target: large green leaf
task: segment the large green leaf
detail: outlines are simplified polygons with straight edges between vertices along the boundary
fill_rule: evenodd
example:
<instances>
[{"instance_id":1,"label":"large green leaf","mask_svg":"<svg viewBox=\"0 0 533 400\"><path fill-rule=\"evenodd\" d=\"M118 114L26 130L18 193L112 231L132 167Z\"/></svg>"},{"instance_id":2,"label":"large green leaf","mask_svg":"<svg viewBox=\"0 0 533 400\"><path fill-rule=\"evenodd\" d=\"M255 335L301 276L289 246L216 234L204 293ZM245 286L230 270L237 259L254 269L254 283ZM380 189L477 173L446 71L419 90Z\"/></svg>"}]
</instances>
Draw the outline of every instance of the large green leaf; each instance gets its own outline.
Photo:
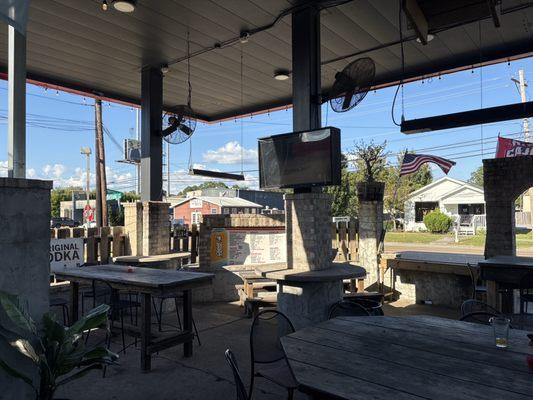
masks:
<instances>
[{"instance_id":1,"label":"large green leaf","mask_svg":"<svg viewBox=\"0 0 533 400\"><path fill-rule=\"evenodd\" d=\"M0 367L11 376L15 378L23 380L24 382L30 386L35 389L33 382L29 377L22 373L14 369L1 359L0 360Z\"/></svg>"},{"instance_id":2,"label":"large green leaf","mask_svg":"<svg viewBox=\"0 0 533 400\"><path fill-rule=\"evenodd\" d=\"M69 336L78 335L85 331L97 328L105 324L107 320L107 316L110 306L103 304L93 309L69 328L68 327L67 334Z\"/></svg>"},{"instance_id":3,"label":"large green leaf","mask_svg":"<svg viewBox=\"0 0 533 400\"><path fill-rule=\"evenodd\" d=\"M20 338L14 341L11 341L9 344L14 348L21 354L31 359L34 363L38 363L39 361L39 357L36 352L35 350L28 340Z\"/></svg>"},{"instance_id":4,"label":"large green leaf","mask_svg":"<svg viewBox=\"0 0 533 400\"><path fill-rule=\"evenodd\" d=\"M24 310L20 305L19 301L17 297L11 294L1 291L0 292L0 306L11 321L16 327L25 331L29 334L36 334L36 329L34 321L31 318Z\"/></svg>"},{"instance_id":5,"label":"large green leaf","mask_svg":"<svg viewBox=\"0 0 533 400\"><path fill-rule=\"evenodd\" d=\"M57 381L57 386L65 384L72 381L80 378L84 376L92 370L97 369L101 369L104 367L100 364L94 364L84 368L77 372L69 376L58 382Z\"/></svg>"}]
</instances>

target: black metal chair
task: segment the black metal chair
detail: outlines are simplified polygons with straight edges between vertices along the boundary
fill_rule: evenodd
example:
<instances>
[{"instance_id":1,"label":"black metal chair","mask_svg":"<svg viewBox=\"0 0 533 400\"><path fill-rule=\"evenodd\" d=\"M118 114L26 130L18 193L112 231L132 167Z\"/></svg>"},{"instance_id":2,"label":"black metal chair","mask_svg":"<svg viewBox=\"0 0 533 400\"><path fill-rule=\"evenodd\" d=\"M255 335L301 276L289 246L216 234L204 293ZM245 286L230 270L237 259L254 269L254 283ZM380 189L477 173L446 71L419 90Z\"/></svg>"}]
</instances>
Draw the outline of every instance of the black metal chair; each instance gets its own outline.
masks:
<instances>
[{"instance_id":1,"label":"black metal chair","mask_svg":"<svg viewBox=\"0 0 533 400\"><path fill-rule=\"evenodd\" d=\"M336 303L331 306L329 312L328 319L344 316L370 316L371 314L361 305L357 303L350 301L343 300Z\"/></svg>"},{"instance_id":2,"label":"black metal chair","mask_svg":"<svg viewBox=\"0 0 533 400\"><path fill-rule=\"evenodd\" d=\"M51 297L49 301L49 304L50 308L55 307L62 307L63 324L66 326L70 325L69 324L69 315L68 302L66 299L58 297Z\"/></svg>"},{"instance_id":3,"label":"black metal chair","mask_svg":"<svg viewBox=\"0 0 533 400\"><path fill-rule=\"evenodd\" d=\"M249 396L247 392L242 378L235 358L231 350L227 349L225 352L225 357L232 370L235 382L236 388L236 400L248 400Z\"/></svg>"},{"instance_id":4,"label":"black metal chair","mask_svg":"<svg viewBox=\"0 0 533 400\"><path fill-rule=\"evenodd\" d=\"M472 286L471 299L477 300L478 295L487 295L487 287L481 284L479 279L480 271L479 267L473 265L467 262L467 267L470 275Z\"/></svg>"},{"instance_id":5,"label":"black metal chair","mask_svg":"<svg viewBox=\"0 0 533 400\"><path fill-rule=\"evenodd\" d=\"M372 316L384 316L384 312L382 306L382 304L374 300L364 298L350 297L343 301L352 302L360 305Z\"/></svg>"},{"instance_id":6,"label":"black metal chair","mask_svg":"<svg viewBox=\"0 0 533 400\"><path fill-rule=\"evenodd\" d=\"M173 326L182 331L182 325L179 311L179 307L183 300L183 295L177 297L173 295L168 296L164 296L152 297L152 303L155 313L156 319L158 324L158 328L159 332L162 332L163 306L165 300L173 299L175 304L176 314L177 318L178 326ZM193 327L197 341L199 346L201 346L201 342L194 318L191 316ZM159 300L159 308L156 303L156 299Z\"/></svg>"},{"instance_id":7,"label":"black metal chair","mask_svg":"<svg viewBox=\"0 0 533 400\"><path fill-rule=\"evenodd\" d=\"M527 272L520 280L520 286L519 290L520 296L520 314L528 314L528 303L533 301L533 273Z\"/></svg>"},{"instance_id":8,"label":"black metal chair","mask_svg":"<svg viewBox=\"0 0 533 400\"><path fill-rule=\"evenodd\" d=\"M490 319L493 317L497 317L500 315L489 312L483 311L475 311L477 312L472 312L462 316L459 321L463 321L475 323L486 325L490 325Z\"/></svg>"},{"instance_id":9,"label":"black metal chair","mask_svg":"<svg viewBox=\"0 0 533 400\"><path fill-rule=\"evenodd\" d=\"M253 391L254 381L255 377L262 377L287 389L289 400L293 398L294 390L298 388L298 383L294 377L281 344L280 338L296 331L290 320L282 313L278 311L268 309L259 312L252 322L250 337L251 359L251 381L249 391L251 398Z\"/></svg>"},{"instance_id":10,"label":"black metal chair","mask_svg":"<svg viewBox=\"0 0 533 400\"><path fill-rule=\"evenodd\" d=\"M92 300L92 308L95 308L97 304L97 299L103 299L102 303L108 304L108 300L111 296L112 291L109 285L104 284L100 284L100 283L96 281L92 281L90 289L81 292L81 313L84 314L85 312L85 304L86 300Z\"/></svg>"},{"instance_id":11,"label":"black metal chair","mask_svg":"<svg viewBox=\"0 0 533 400\"><path fill-rule=\"evenodd\" d=\"M485 312L497 315L502 314L498 310L483 302L475 299L471 299L463 302L461 306L461 317L475 312Z\"/></svg>"}]
</instances>

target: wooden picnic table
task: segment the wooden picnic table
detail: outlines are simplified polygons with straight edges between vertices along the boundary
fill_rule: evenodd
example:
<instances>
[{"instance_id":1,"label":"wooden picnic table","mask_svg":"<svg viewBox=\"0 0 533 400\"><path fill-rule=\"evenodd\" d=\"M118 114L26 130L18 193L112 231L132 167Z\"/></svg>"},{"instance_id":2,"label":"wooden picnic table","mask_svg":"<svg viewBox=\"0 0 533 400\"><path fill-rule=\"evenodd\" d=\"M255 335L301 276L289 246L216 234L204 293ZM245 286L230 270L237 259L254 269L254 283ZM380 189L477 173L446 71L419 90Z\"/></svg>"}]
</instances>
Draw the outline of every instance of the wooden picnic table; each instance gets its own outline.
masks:
<instances>
[{"instance_id":1,"label":"wooden picnic table","mask_svg":"<svg viewBox=\"0 0 533 400\"><path fill-rule=\"evenodd\" d=\"M499 294L499 290L503 287L511 289L516 289L520 287L520 281L525 274L529 272L533 272L533 257L503 256L497 256L478 262L480 269L480 279L487 281L487 303L493 307L501 311L501 303Z\"/></svg>"},{"instance_id":2,"label":"wooden picnic table","mask_svg":"<svg viewBox=\"0 0 533 400\"><path fill-rule=\"evenodd\" d=\"M533 391L533 374L528 368L526 357L533 354L533 347L528 345L526 331L510 330L508 349L495 348L492 326L488 326L428 316L384 317L367 317L342 317L300 330L281 339L282 344L293 372L303 391L320 398L357 399L507 399L531 399Z\"/></svg>"},{"instance_id":3,"label":"wooden picnic table","mask_svg":"<svg viewBox=\"0 0 533 400\"><path fill-rule=\"evenodd\" d=\"M78 315L79 283L106 282L114 290L126 290L138 292L141 296L141 312L139 329L133 328L135 334L139 335L141 339L141 369L148 372L151 368L151 354L176 345L183 344L185 357L192 356L193 341L194 335L192 328L192 289L209 285L213 278L214 274L134 267L132 272L128 272L128 266L108 265L101 265L78 268L52 268L52 272L58 278L70 281L71 291L71 322L77 321ZM184 319L183 328L180 332L157 338L152 331L151 314L152 296L180 296L183 294Z\"/></svg>"},{"instance_id":4,"label":"wooden picnic table","mask_svg":"<svg viewBox=\"0 0 533 400\"><path fill-rule=\"evenodd\" d=\"M160 265L171 262L175 262L177 267L181 266L184 260L191 258L191 252L178 252L176 253L171 253L158 255L144 256L133 256L131 255L114 257L112 261L116 264L128 265L143 266L155 266Z\"/></svg>"}]
</instances>

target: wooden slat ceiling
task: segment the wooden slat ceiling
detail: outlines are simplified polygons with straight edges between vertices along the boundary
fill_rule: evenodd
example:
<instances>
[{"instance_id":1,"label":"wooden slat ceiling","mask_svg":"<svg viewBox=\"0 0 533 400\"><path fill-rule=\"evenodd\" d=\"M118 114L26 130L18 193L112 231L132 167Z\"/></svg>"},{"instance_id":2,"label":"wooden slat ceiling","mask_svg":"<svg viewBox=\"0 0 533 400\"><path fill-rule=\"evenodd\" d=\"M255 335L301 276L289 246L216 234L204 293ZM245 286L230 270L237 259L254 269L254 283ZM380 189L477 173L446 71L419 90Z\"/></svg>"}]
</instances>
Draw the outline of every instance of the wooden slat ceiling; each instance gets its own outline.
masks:
<instances>
[{"instance_id":1,"label":"wooden slat ceiling","mask_svg":"<svg viewBox=\"0 0 533 400\"><path fill-rule=\"evenodd\" d=\"M143 66L152 65L158 66L185 56L187 47L186 36L189 29L192 52L238 36L241 31L269 24L283 10L291 6L294 0L139 0L136 12L122 15L111 7L107 12L101 11L99 0L32 0L28 28L27 61L29 78L138 104L140 97L140 72ZM205 53L191 60L192 108L206 120L212 121L291 104L291 81L278 81L273 79L275 69L291 69L291 18L285 17L271 29L253 35L247 43L235 45ZM404 78L413 78L491 61L524 56L533 50L533 9L527 0L502 0L501 28L495 28L491 18L450 27L439 27L434 40L424 47L414 40L414 30L404 22L405 52ZM332 62L327 61L356 53L374 58L377 66L376 85L385 85L397 82L402 75L400 53L398 23L399 0L354 0L348 3L322 11L322 76L324 93L332 85L335 73L359 55ZM187 62L171 64L164 81L164 104L166 108L185 103L187 96ZM7 63L7 29L0 33L0 66L5 72ZM242 48L244 63L243 93L241 97L240 55ZM420 4L428 9L432 0L420 0ZM451 4L461 6L461 1L449 0ZM442 14L436 18L442 24Z\"/></svg>"}]
</instances>

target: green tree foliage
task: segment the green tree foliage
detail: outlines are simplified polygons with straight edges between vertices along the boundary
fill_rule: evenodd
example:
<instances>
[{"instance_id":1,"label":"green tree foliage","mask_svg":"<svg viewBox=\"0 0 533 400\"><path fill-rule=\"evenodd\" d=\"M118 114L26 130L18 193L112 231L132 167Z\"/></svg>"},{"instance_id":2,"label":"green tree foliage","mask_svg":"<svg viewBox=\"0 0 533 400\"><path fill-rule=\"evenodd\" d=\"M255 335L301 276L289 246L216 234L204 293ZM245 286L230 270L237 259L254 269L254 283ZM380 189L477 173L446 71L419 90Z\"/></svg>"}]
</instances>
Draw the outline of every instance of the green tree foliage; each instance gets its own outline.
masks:
<instances>
[{"instance_id":1,"label":"green tree foliage","mask_svg":"<svg viewBox=\"0 0 533 400\"><path fill-rule=\"evenodd\" d=\"M385 152L386 142L379 144L375 144L372 139L368 144L363 141L355 143L354 147L347 152L352 158L355 167L363 181L370 182L380 181L382 175L386 168L386 161L387 153Z\"/></svg>"},{"instance_id":2,"label":"green tree foliage","mask_svg":"<svg viewBox=\"0 0 533 400\"><path fill-rule=\"evenodd\" d=\"M470 177L468 180L469 183L474 184L478 186L483 187L484 183L483 174L483 166L480 166L475 170L471 173Z\"/></svg>"},{"instance_id":3,"label":"green tree foliage","mask_svg":"<svg viewBox=\"0 0 533 400\"><path fill-rule=\"evenodd\" d=\"M122 196L121 202L133 202L139 200L140 200L140 195L132 191L128 192L124 192Z\"/></svg>"},{"instance_id":4,"label":"green tree foliage","mask_svg":"<svg viewBox=\"0 0 533 400\"><path fill-rule=\"evenodd\" d=\"M216 181L209 181L198 185L193 185L185 187L179 194L180 195L184 195L189 192L198 190L216 188L228 188L228 187L224 182Z\"/></svg>"},{"instance_id":5,"label":"green tree foliage","mask_svg":"<svg viewBox=\"0 0 533 400\"><path fill-rule=\"evenodd\" d=\"M331 208L332 212L332 216L356 216L358 204L356 193L356 173L348 171L348 161L345 155L342 155L341 164L341 186L330 186L325 188L324 192L332 195L332 203Z\"/></svg>"},{"instance_id":6,"label":"green tree foliage","mask_svg":"<svg viewBox=\"0 0 533 400\"><path fill-rule=\"evenodd\" d=\"M452 219L447 215L443 213L439 210L435 210L425 215L423 220L426 227L430 232L435 233L442 233L447 232L450 228L452 224Z\"/></svg>"}]
</instances>

